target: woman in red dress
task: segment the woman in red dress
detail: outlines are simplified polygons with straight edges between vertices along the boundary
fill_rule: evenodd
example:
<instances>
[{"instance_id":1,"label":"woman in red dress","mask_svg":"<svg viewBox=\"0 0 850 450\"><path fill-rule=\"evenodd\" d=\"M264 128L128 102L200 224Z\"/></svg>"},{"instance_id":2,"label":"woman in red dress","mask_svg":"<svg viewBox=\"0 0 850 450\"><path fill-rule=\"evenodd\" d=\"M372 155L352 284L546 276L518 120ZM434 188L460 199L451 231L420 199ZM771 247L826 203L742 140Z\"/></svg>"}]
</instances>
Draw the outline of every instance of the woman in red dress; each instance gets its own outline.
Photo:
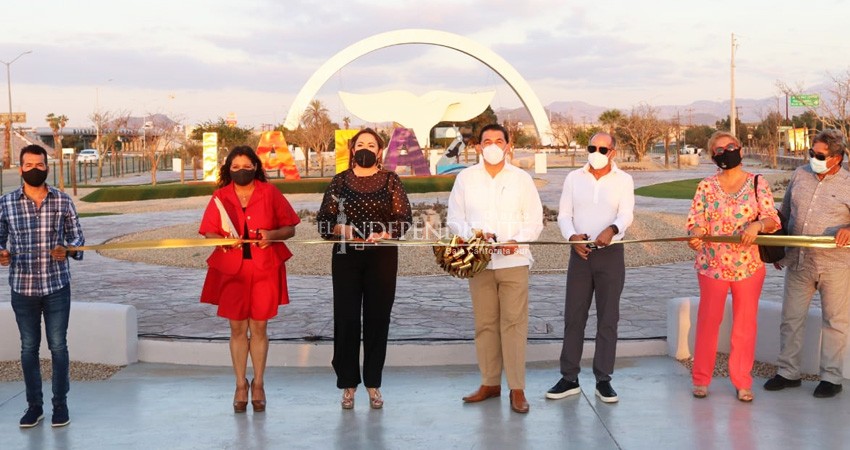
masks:
<instances>
[{"instance_id":1,"label":"woman in red dress","mask_svg":"<svg viewBox=\"0 0 850 450\"><path fill-rule=\"evenodd\" d=\"M209 267L201 295L201 302L218 305L218 315L229 320L231 330L230 351L236 382L236 390L233 403L234 412L246 412L250 386L252 407L255 412L265 411L264 374L268 351L267 321L278 314L278 306L289 303L286 280L285 262L293 255L282 241L292 237L300 220L289 203L276 187L268 183L261 162L251 147L238 145L229 154L220 169L218 187L204 213L199 232L207 238L236 237L241 241L232 247L217 247L207 261ZM254 377L250 384L246 378L247 359L250 353ZM253 244L240 242L248 239L260 241Z\"/></svg>"}]
</instances>

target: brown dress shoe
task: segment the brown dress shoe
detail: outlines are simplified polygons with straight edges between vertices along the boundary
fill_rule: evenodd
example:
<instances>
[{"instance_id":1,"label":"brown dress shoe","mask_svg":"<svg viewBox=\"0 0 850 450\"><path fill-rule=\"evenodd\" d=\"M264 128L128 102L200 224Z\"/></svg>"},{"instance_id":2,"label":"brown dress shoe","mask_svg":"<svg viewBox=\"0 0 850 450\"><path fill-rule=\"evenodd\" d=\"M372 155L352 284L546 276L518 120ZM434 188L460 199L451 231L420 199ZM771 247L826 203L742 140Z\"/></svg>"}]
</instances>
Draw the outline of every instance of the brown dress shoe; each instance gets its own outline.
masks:
<instances>
[{"instance_id":1,"label":"brown dress shoe","mask_svg":"<svg viewBox=\"0 0 850 450\"><path fill-rule=\"evenodd\" d=\"M491 386L481 385L478 390L462 398L464 402L469 403L479 402L487 399L495 397L499 397L501 393L501 386Z\"/></svg>"},{"instance_id":2,"label":"brown dress shoe","mask_svg":"<svg viewBox=\"0 0 850 450\"><path fill-rule=\"evenodd\" d=\"M523 389L512 389L510 392L510 398L511 408L514 412L521 413L528 413L529 409L529 405L525 397Z\"/></svg>"}]
</instances>

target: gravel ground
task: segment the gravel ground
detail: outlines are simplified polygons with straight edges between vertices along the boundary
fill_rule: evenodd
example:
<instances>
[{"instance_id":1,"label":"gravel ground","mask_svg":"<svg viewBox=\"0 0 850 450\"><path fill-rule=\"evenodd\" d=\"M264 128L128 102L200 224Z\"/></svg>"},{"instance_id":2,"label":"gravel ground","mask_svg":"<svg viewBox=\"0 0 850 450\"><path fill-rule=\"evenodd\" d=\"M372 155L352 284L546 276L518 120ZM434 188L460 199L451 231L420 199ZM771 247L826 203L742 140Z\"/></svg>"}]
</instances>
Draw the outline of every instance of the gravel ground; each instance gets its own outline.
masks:
<instances>
[{"instance_id":1,"label":"gravel ground","mask_svg":"<svg viewBox=\"0 0 850 450\"><path fill-rule=\"evenodd\" d=\"M755 361L751 373L752 377L767 379L772 378L777 372L777 365L758 361ZM729 354L723 353L717 353L717 357L713 374L714 377L729 377L728 368L728 364ZM690 371L693 367L693 360L691 358L678 361ZM819 381L819 376L812 374L803 374L802 379L808 381Z\"/></svg>"},{"instance_id":2,"label":"gravel ground","mask_svg":"<svg viewBox=\"0 0 850 450\"><path fill-rule=\"evenodd\" d=\"M121 370L125 366L119 366L71 361L70 366L70 377L72 381L98 381L107 379ZM0 361L0 382L4 382L23 381L20 361L14 361ZM40 362L42 377L43 380L50 380L52 376L52 372L51 361L43 358Z\"/></svg>"}]
</instances>

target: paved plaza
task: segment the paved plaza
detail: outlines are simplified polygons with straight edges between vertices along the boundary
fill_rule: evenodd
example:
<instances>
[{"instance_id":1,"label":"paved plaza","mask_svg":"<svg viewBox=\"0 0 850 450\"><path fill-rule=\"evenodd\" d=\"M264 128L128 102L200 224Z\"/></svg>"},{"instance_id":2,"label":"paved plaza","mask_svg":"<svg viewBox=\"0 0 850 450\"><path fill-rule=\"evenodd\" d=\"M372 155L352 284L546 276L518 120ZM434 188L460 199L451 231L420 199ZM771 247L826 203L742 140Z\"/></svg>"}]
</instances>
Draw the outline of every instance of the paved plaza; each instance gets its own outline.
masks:
<instances>
[{"instance_id":1,"label":"paved plaza","mask_svg":"<svg viewBox=\"0 0 850 450\"><path fill-rule=\"evenodd\" d=\"M232 411L232 373L225 360L220 367L135 363L104 382L73 382L69 400L72 422L68 428L50 429L49 422L29 431L16 427L24 406L22 382L0 383L0 448L365 448L511 448L674 449L685 448L844 448L849 437L850 399L846 393L825 401L812 398L813 382L787 392L767 393L756 384L753 404L737 402L728 378L715 378L708 400L691 398L689 371L670 357L619 357L613 383L622 398L617 405L602 404L593 395L593 376L587 365L582 373L583 394L563 400L546 400L543 394L559 378L557 360L529 363L526 393L532 409L528 416L510 412L507 395L475 405L464 405L459 398L479 385L479 375L472 359L468 365L443 365L438 361L419 367L387 367L384 378L385 409L371 412L363 389L358 391L355 411L340 411L331 365L312 367L270 367L267 376L268 409L265 413L234 415ZM139 334L144 338L226 339L229 333L226 321L215 316L215 308L197 303L205 271L114 260L89 251L83 261L73 263L73 297L75 301L129 304L138 308ZM466 281L444 276L400 277L390 331L391 346L418 343L436 347L445 342L472 342L473 322ZM666 337L666 306L669 299L699 294L691 261L628 269L621 310L620 345L624 348L634 342L662 342ZM333 335L330 276L289 276L291 304L281 309L281 315L269 323L270 337L279 343L312 341L329 346ZM530 282L530 341L556 344L562 338L565 273L535 273ZM132 232L199 221L201 210L193 209L82 218L88 243L93 244ZM714 167L705 164L691 171L633 172L637 187L674 179L705 177ZM539 189L544 204L556 209L565 169L556 169L541 177L549 182ZM637 209L685 213L691 201L637 198ZM763 301L781 301L782 273L770 269L763 294ZM296 210L318 208L319 194L288 195ZM414 201L446 200L447 194L416 194ZM595 317L590 317L586 338L595 336ZM0 299L9 299L7 282L0 283Z\"/></svg>"}]
</instances>

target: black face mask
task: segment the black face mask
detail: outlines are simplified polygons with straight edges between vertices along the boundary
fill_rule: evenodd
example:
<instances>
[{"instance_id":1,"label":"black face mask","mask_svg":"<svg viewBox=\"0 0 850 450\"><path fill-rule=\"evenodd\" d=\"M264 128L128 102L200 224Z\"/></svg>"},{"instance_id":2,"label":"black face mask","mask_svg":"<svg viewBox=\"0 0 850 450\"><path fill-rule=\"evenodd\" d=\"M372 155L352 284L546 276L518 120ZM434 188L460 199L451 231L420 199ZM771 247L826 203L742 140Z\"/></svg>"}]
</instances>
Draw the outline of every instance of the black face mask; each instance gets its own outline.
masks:
<instances>
[{"instance_id":1,"label":"black face mask","mask_svg":"<svg viewBox=\"0 0 850 450\"><path fill-rule=\"evenodd\" d=\"M361 167L365 168L369 168L375 165L377 161L377 155L371 151L367 149L358 149L354 154L354 161Z\"/></svg>"},{"instance_id":2,"label":"black face mask","mask_svg":"<svg viewBox=\"0 0 850 450\"><path fill-rule=\"evenodd\" d=\"M38 187L44 184L48 174L48 170L42 170L37 168L33 168L28 171L22 173L21 177L25 183L33 187Z\"/></svg>"},{"instance_id":3,"label":"black face mask","mask_svg":"<svg viewBox=\"0 0 850 450\"><path fill-rule=\"evenodd\" d=\"M736 167L741 164L742 159L740 150L735 150L733 151L725 151L719 155L713 155L712 159L719 168L726 170Z\"/></svg>"},{"instance_id":4,"label":"black face mask","mask_svg":"<svg viewBox=\"0 0 850 450\"><path fill-rule=\"evenodd\" d=\"M252 183L255 177L255 169L240 169L242 170L231 171L230 175L233 182L240 186L246 186Z\"/></svg>"}]
</instances>

